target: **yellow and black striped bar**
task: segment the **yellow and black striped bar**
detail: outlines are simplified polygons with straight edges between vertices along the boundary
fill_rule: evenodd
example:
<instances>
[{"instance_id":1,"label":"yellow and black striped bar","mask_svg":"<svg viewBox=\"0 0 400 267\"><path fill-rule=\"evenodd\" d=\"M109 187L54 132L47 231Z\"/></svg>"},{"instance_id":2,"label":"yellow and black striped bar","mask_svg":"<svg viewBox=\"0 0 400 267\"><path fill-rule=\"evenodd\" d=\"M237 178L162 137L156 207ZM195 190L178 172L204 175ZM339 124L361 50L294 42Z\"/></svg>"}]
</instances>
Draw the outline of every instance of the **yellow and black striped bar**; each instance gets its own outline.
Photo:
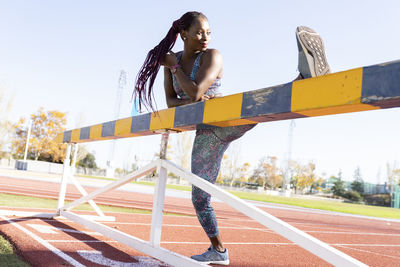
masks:
<instances>
[{"instance_id":1,"label":"yellow and black striped bar","mask_svg":"<svg viewBox=\"0 0 400 267\"><path fill-rule=\"evenodd\" d=\"M167 109L156 112L144 114L77 129L66 131L57 136L58 142L71 143L77 143L156 134L163 130L187 131L195 129L197 124L208 124L221 127L289 119L355 112L396 107L400 107L400 60L387 63L354 69L309 79L301 80L285 84L227 96L210 100Z\"/></svg>"}]
</instances>

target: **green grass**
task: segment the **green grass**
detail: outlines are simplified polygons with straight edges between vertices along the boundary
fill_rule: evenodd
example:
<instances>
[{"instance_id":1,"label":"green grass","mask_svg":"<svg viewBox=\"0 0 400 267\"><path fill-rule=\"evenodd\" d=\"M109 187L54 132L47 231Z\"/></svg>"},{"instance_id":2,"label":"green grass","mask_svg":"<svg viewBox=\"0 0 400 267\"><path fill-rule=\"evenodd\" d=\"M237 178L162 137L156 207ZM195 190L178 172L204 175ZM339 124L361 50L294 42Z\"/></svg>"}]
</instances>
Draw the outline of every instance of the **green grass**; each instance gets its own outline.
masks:
<instances>
[{"instance_id":1,"label":"green grass","mask_svg":"<svg viewBox=\"0 0 400 267\"><path fill-rule=\"evenodd\" d=\"M166 188L171 189L186 191L191 191L192 186L175 185L167 184ZM118 179L96 176L84 175L80 174L77 176L81 177L94 179L105 180L114 181ZM155 184L154 182L138 181L133 181L130 183L136 184L150 186L154 186Z\"/></svg>"},{"instance_id":2,"label":"green grass","mask_svg":"<svg viewBox=\"0 0 400 267\"><path fill-rule=\"evenodd\" d=\"M376 217L387 218L400 219L400 209L396 209L387 207L383 207L360 204L347 203L325 200L321 200L305 199L293 197L270 196L263 194L245 192L229 191L232 194L242 199L259 201L303 207L344 213ZM187 191L191 191L191 186L172 185L168 184L166 188L171 189ZM133 183L150 186L154 186L154 182L133 182ZM94 178L96 177L85 176L89 178ZM102 178L106 180L110 178Z\"/></svg>"},{"instance_id":3,"label":"green grass","mask_svg":"<svg viewBox=\"0 0 400 267\"><path fill-rule=\"evenodd\" d=\"M9 194L0 193L0 206L20 207L27 208L33 208L56 209L57 207L57 200L26 196L15 195ZM153 213L150 210L136 209L131 208L119 207L104 205L98 205L102 211L107 212L137 213L144 214L149 214ZM88 204L83 204L73 209L76 210L93 211L93 208ZM173 213L165 213L163 214L168 215L183 216L184 215ZM65 204L70 203L70 201L66 201Z\"/></svg>"},{"instance_id":4,"label":"green grass","mask_svg":"<svg viewBox=\"0 0 400 267\"><path fill-rule=\"evenodd\" d=\"M18 257L13 247L4 237L0 235L0 266L6 266L25 267L29 267L29 265L18 258Z\"/></svg>"},{"instance_id":5,"label":"green grass","mask_svg":"<svg viewBox=\"0 0 400 267\"><path fill-rule=\"evenodd\" d=\"M192 189L192 187L191 186L177 185L167 184L166 187L167 189L171 189L185 191L191 191ZM156 184L153 182L133 182L136 184L151 186L153 186Z\"/></svg>"},{"instance_id":6,"label":"green grass","mask_svg":"<svg viewBox=\"0 0 400 267\"><path fill-rule=\"evenodd\" d=\"M86 178L96 179L103 180L107 180L114 181L118 179L112 178L111 178L100 176L85 175L83 174L78 174L75 176Z\"/></svg>"},{"instance_id":7,"label":"green grass","mask_svg":"<svg viewBox=\"0 0 400 267\"><path fill-rule=\"evenodd\" d=\"M387 207L383 207L360 204L356 204L339 202L326 200L315 200L290 197L271 196L259 194L243 192L231 191L229 192L243 199L267 202L273 203L290 205L309 208L331 211L347 213L352 214L369 216L387 218L400 219L400 209L396 209Z\"/></svg>"}]
</instances>

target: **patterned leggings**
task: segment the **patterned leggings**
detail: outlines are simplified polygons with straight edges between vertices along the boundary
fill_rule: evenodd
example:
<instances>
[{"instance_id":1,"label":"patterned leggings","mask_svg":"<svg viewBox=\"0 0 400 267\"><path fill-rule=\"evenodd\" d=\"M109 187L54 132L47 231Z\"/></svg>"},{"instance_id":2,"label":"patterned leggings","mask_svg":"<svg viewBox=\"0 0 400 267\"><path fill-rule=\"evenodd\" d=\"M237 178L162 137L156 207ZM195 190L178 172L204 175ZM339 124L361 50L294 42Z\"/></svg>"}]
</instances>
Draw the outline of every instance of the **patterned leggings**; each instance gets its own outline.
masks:
<instances>
[{"instance_id":1,"label":"patterned leggings","mask_svg":"<svg viewBox=\"0 0 400 267\"><path fill-rule=\"evenodd\" d=\"M214 127L210 126L199 128L197 129L192 152L191 168L191 172L214 184L218 175L223 155L231 142L242 136L256 125L253 125L245 125L229 127ZM210 203L211 195L195 186L192 186L192 201L199 221L208 237L216 237L219 233L216 217L213 209Z\"/></svg>"}]
</instances>

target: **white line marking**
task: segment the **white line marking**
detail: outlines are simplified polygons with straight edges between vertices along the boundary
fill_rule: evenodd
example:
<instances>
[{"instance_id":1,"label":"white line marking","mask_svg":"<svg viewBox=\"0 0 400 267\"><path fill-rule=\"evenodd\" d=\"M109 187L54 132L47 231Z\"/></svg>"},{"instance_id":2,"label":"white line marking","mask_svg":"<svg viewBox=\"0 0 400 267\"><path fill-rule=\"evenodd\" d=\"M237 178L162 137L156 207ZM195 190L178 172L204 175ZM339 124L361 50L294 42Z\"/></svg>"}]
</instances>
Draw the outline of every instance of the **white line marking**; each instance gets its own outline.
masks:
<instances>
[{"instance_id":1,"label":"white line marking","mask_svg":"<svg viewBox=\"0 0 400 267\"><path fill-rule=\"evenodd\" d=\"M132 258L137 262L123 262L110 259L103 256L101 252L97 251L91 251L79 250L81 251L77 251L79 255L85 259L94 263L106 266L115 267L157 267L161 265L166 265L159 261L149 257L145 257L141 256L142 257L132 256Z\"/></svg>"},{"instance_id":2,"label":"white line marking","mask_svg":"<svg viewBox=\"0 0 400 267\"><path fill-rule=\"evenodd\" d=\"M88 243L116 243L119 241L109 240L110 241L106 240L105 241L99 240L46 240L47 242L54 243L81 243L79 242Z\"/></svg>"},{"instance_id":3,"label":"white line marking","mask_svg":"<svg viewBox=\"0 0 400 267\"><path fill-rule=\"evenodd\" d=\"M400 236L400 234L395 234L381 233L377 233L359 232L343 232L325 231L306 231L304 232L310 233L327 234L337 234L354 235L368 235L385 236Z\"/></svg>"},{"instance_id":4,"label":"white line marking","mask_svg":"<svg viewBox=\"0 0 400 267\"><path fill-rule=\"evenodd\" d=\"M332 243L328 245L330 245L334 246L357 247L357 246L364 247L400 247L400 244L340 244ZM229 245L293 245L298 246L294 243L283 243L263 242L224 242L224 244ZM209 244L209 242L197 242L183 241L185 242L179 241L163 241L160 243L165 244L183 244L196 245L200 245Z\"/></svg>"},{"instance_id":5,"label":"white line marking","mask_svg":"<svg viewBox=\"0 0 400 267\"><path fill-rule=\"evenodd\" d=\"M81 242L86 243L116 243L119 241L111 240L107 240L103 241L99 240L46 240L47 242L56 243L77 243ZM400 244L356 244L358 243L350 244L341 244L333 243L329 245L338 246L349 246L358 247L356 246L363 247L400 247ZM224 244L231 245L297 245L293 243L283 243L261 242L224 242ZM209 244L209 242L200 242L180 241L161 241L161 243L166 244L189 244L198 245Z\"/></svg>"},{"instance_id":6,"label":"white line marking","mask_svg":"<svg viewBox=\"0 0 400 267\"><path fill-rule=\"evenodd\" d=\"M239 225L225 221L222 223L226 224L235 226L230 228L232 228L237 227L238 229L245 230L253 230L269 233L275 233L274 231L270 230L267 228L253 228L241 225ZM223 226L219 227L220 228Z\"/></svg>"},{"instance_id":7,"label":"white line marking","mask_svg":"<svg viewBox=\"0 0 400 267\"><path fill-rule=\"evenodd\" d=\"M37 231L41 233L48 234L59 234L55 231L60 231L70 233L83 234L90 235L94 235L101 236L101 234L97 232L93 232L74 230L75 229L61 228L47 225L37 224L26 224L31 227Z\"/></svg>"},{"instance_id":8,"label":"white line marking","mask_svg":"<svg viewBox=\"0 0 400 267\"><path fill-rule=\"evenodd\" d=\"M380 253L378 253L366 250L359 249L350 247L342 246L339 245L339 247L346 248L353 250L359 251L361 252L365 252L369 254L374 254L379 256L383 256L396 259L400 259L400 257L393 256Z\"/></svg>"},{"instance_id":9,"label":"white line marking","mask_svg":"<svg viewBox=\"0 0 400 267\"><path fill-rule=\"evenodd\" d=\"M80 263L60 250L48 243L44 240L38 236L27 229L14 222L13 220L10 220L3 216L0 216L1 219L8 222L9 223L19 229L44 246L52 252L66 261L73 266L78 267L86 267Z\"/></svg>"},{"instance_id":10,"label":"white line marking","mask_svg":"<svg viewBox=\"0 0 400 267\"><path fill-rule=\"evenodd\" d=\"M224 226L218 226L219 229L235 229L244 230L242 229L249 230L253 230L269 232L273 232L273 231L266 228L265 229L261 228L257 228L245 227L245 228L241 226L236 227ZM198 225L191 225L171 224L163 224L163 227L178 227L197 228L201 228L201 226L197 224ZM115 224L122 225L130 225L147 226L151 226L151 223L137 223L131 222L127 223L123 223L119 222L121 223L110 223L108 224L115 225Z\"/></svg>"},{"instance_id":11,"label":"white line marking","mask_svg":"<svg viewBox=\"0 0 400 267\"><path fill-rule=\"evenodd\" d=\"M400 234L377 233L359 232L336 231L324 231L306 230L302 230L305 232L309 233L330 234L340 234L361 235L367 235L388 236L400 236ZM255 228L237 225L232 223L224 222L224 224L229 224L235 226L219 226L220 229L226 229L247 230L260 231L262 232L275 234L275 232L266 228ZM198 225L191 225L169 224L163 224L163 227L178 227L199 228L202 226ZM116 224L125 225L134 225L147 226L151 226L151 224L149 223L135 223L132 222L128 223L118 223Z\"/></svg>"},{"instance_id":12,"label":"white line marking","mask_svg":"<svg viewBox=\"0 0 400 267\"><path fill-rule=\"evenodd\" d=\"M28 224L29 226L42 233L57 233L51 230L57 230L74 233L92 235L97 235L101 236L101 234L97 232L82 231L64 228L59 228L55 227L36 224ZM334 234L357 235L365 235L388 236L400 236L400 234L380 233L359 232L343 231L328 231L306 230L302 230L307 233L324 234ZM220 229L228 229L249 230L258 231L275 234L273 231L266 228L255 228L243 226L232 223L225 221L224 224L229 224L234 226L219 226ZM148 226L152 225L149 223L145 223L123 222L110 222L107 224L118 225L129 225ZM163 224L164 227L179 227L196 228L200 228L200 225L192 225L170 224ZM13 221L24 221L27 219L13 219ZM54 220L40 220L45 221L54 222ZM326 225L324 224L314 224L317 225ZM301 223L292 223L295 224L303 224ZM331 229L337 229L336 227Z\"/></svg>"},{"instance_id":13,"label":"white line marking","mask_svg":"<svg viewBox=\"0 0 400 267\"><path fill-rule=\"evenodd\" d=\"M37 224L27 224L27 226L28 226L43 234L59 234L54 230L56 230L55 228L50 226Z\"/></svg>"},{"instance_id":14,"label":"white line marking","mask_svg":"<svg viewBox=\"0 0 400 267\"><path fill-rule=\"evenodd\" d=\"M224 244L229 245L297 245L294 243L276 243L258 242L224 242ZM183 241L185 242L177 241L161 241L162 244L184 244L199 245L210 244L210 242L197 242Z\"/></svg>"},{"instance_id":15,"label":"white line marking","mask_svg":"<svg viewBox=\"0 0 400 267\"><path fill-rule=\"evenodd\" d=\"M400 244L333 244L331 245L340 246L352 246L369 247L400 247Z\"/></svg>"}]
</instances>

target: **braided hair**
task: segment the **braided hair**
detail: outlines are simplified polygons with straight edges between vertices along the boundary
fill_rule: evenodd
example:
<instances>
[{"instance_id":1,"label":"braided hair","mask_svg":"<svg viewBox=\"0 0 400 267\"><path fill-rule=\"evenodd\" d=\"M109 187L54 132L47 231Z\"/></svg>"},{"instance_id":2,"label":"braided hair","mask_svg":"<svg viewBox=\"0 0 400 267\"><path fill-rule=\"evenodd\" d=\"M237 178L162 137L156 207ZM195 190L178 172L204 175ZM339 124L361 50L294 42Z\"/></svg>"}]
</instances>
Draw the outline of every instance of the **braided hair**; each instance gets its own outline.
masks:
<instances>
[{"instance_id":1,"label":"braided hair","mask_svg":"<svg viewBox=\"0 0 400 267\"><path fill-rule=\"evenodd\" d=\"M174 21L170 29L167 34L161 42L151 50L149 51L145 60L136 78L134 90L135 103L138 98L139 108L140 112L142 109L142 105L154 111L152 101L154 97L153 92L153 85L163 60L165 56L173 47L179 34L183 30L188 30L194 21L199 18L203 18L207 19L205 15L200 12L193 11L185 13L180 19Z\"/></svg>"}]
</instances>

